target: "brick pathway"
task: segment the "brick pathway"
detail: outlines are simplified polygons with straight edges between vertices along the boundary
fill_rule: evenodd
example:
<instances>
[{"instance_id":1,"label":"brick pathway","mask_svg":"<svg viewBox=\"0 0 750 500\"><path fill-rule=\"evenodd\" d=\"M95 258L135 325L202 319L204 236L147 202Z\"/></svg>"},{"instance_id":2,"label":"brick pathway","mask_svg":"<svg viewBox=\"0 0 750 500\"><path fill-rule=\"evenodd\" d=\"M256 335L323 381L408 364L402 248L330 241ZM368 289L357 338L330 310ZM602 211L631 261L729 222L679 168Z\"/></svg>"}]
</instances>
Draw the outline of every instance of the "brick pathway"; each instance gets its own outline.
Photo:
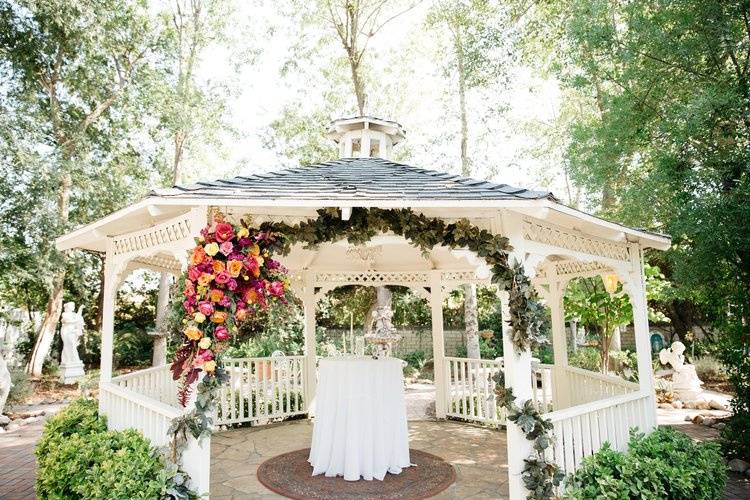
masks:
<instances>
[{"instance_id":1,"label":"brick pathway","mask_svg":"<svg viewBox=\"0 0 750 500\"><path fill-rule=\"evenodd\" d=\"M43 422L35 422L21 427L16 431L0 434L0 500L23 500L36 498L34 489L36 466L34 453L34 446L41 433L43 426Z\"/></svg>"}]
</instances>

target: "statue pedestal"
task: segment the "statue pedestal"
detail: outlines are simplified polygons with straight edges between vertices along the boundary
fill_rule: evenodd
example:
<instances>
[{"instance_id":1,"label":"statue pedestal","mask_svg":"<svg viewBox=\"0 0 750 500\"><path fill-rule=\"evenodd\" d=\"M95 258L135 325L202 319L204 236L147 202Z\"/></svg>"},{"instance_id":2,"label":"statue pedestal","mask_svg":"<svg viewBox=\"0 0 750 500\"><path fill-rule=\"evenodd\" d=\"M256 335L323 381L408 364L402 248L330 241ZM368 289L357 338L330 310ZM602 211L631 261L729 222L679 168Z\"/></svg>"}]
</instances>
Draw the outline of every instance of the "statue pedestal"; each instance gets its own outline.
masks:
<instances>
[{"instance_id":1,"label":"statue pedestal","mask_svg":"<svg viewBox=\"0 0 750 500\"><path fill-rule=\"evenodd\" d=\"M85 376L84 367L82 361L77 363L61 363L59 369L60 373L60 377L59 379L62 384L69 385L75 383Z\"/></svg>"}]
</instances>

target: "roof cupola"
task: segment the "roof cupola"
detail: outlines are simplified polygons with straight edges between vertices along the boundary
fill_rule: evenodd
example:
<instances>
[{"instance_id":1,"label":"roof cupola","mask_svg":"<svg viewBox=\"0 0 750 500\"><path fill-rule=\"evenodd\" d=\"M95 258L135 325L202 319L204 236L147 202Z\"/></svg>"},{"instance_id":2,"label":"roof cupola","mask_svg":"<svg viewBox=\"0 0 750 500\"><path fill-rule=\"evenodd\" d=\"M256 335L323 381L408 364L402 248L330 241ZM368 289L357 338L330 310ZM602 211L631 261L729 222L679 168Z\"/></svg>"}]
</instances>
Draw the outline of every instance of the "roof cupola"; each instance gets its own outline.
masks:
<instances>
[{"instance_id":1,"label":"roof cupola","mask_svg":"<svg viewBox=\"0 0 750 500\"><path fill-rule=\"evenodd\" d=\"M385 159L391 159L393 146L404 140L405 136L405 131L401 125L395 122L367 116L339 119L331 122L328 134L339 146L339 155L343 158L358 158L377 157Z\"/></svg>"}]
</instances>

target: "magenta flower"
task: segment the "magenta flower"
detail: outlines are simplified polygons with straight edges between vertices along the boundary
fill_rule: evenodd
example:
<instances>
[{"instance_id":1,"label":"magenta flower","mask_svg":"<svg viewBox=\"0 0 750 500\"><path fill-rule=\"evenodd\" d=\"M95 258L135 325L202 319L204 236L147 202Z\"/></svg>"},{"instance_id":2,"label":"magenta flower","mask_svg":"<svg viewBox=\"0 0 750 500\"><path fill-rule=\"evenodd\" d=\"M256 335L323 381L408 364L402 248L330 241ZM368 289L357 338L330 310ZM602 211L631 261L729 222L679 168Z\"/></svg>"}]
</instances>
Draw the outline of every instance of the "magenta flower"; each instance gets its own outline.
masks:
<instances>
[{"instance_id":1,"label":"magenta flower","mask_svg":"<svg viewBox=\"0 0 750 500\"><path fill-rule=\"evenodd\" d=\"M230 254L234 251L234 246L231 241L223 241L225 242L221 243L220 248L221 253L227 256Z\"/></svg>"}]
</instances>

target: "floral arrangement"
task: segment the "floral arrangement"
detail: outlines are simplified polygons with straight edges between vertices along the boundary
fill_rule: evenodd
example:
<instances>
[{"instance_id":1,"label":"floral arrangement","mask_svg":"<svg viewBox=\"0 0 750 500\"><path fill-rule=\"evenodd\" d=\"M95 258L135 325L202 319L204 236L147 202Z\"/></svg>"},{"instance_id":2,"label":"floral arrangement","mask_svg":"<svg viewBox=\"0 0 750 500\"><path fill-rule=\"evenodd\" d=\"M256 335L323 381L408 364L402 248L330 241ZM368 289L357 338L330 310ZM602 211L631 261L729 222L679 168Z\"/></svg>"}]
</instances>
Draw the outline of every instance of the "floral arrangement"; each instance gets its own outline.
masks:
<instances>
[{"instance_id":1,"label":"floral arrangement","mask_svg":"<svg viewBox=\"0 0 750 500\"><path fill-rule=\"evenodd\" d=\"M286 292L289 287L287 269L271 257L283 243L283 238L276 233L251 229L243 220L238 226L227 221L218 213L211 224L202 229L189 258L184 290L182 329L185 341L177 351L171 367L174 380L181 380L179 399L182 405L186 405L191 386L203 371L208 376L215 376L220 367L217 357L226 346L229 340L238 333L238 325L260 311L267 309L272 301L286 302Z\"/></svg>"}]
</instances>

